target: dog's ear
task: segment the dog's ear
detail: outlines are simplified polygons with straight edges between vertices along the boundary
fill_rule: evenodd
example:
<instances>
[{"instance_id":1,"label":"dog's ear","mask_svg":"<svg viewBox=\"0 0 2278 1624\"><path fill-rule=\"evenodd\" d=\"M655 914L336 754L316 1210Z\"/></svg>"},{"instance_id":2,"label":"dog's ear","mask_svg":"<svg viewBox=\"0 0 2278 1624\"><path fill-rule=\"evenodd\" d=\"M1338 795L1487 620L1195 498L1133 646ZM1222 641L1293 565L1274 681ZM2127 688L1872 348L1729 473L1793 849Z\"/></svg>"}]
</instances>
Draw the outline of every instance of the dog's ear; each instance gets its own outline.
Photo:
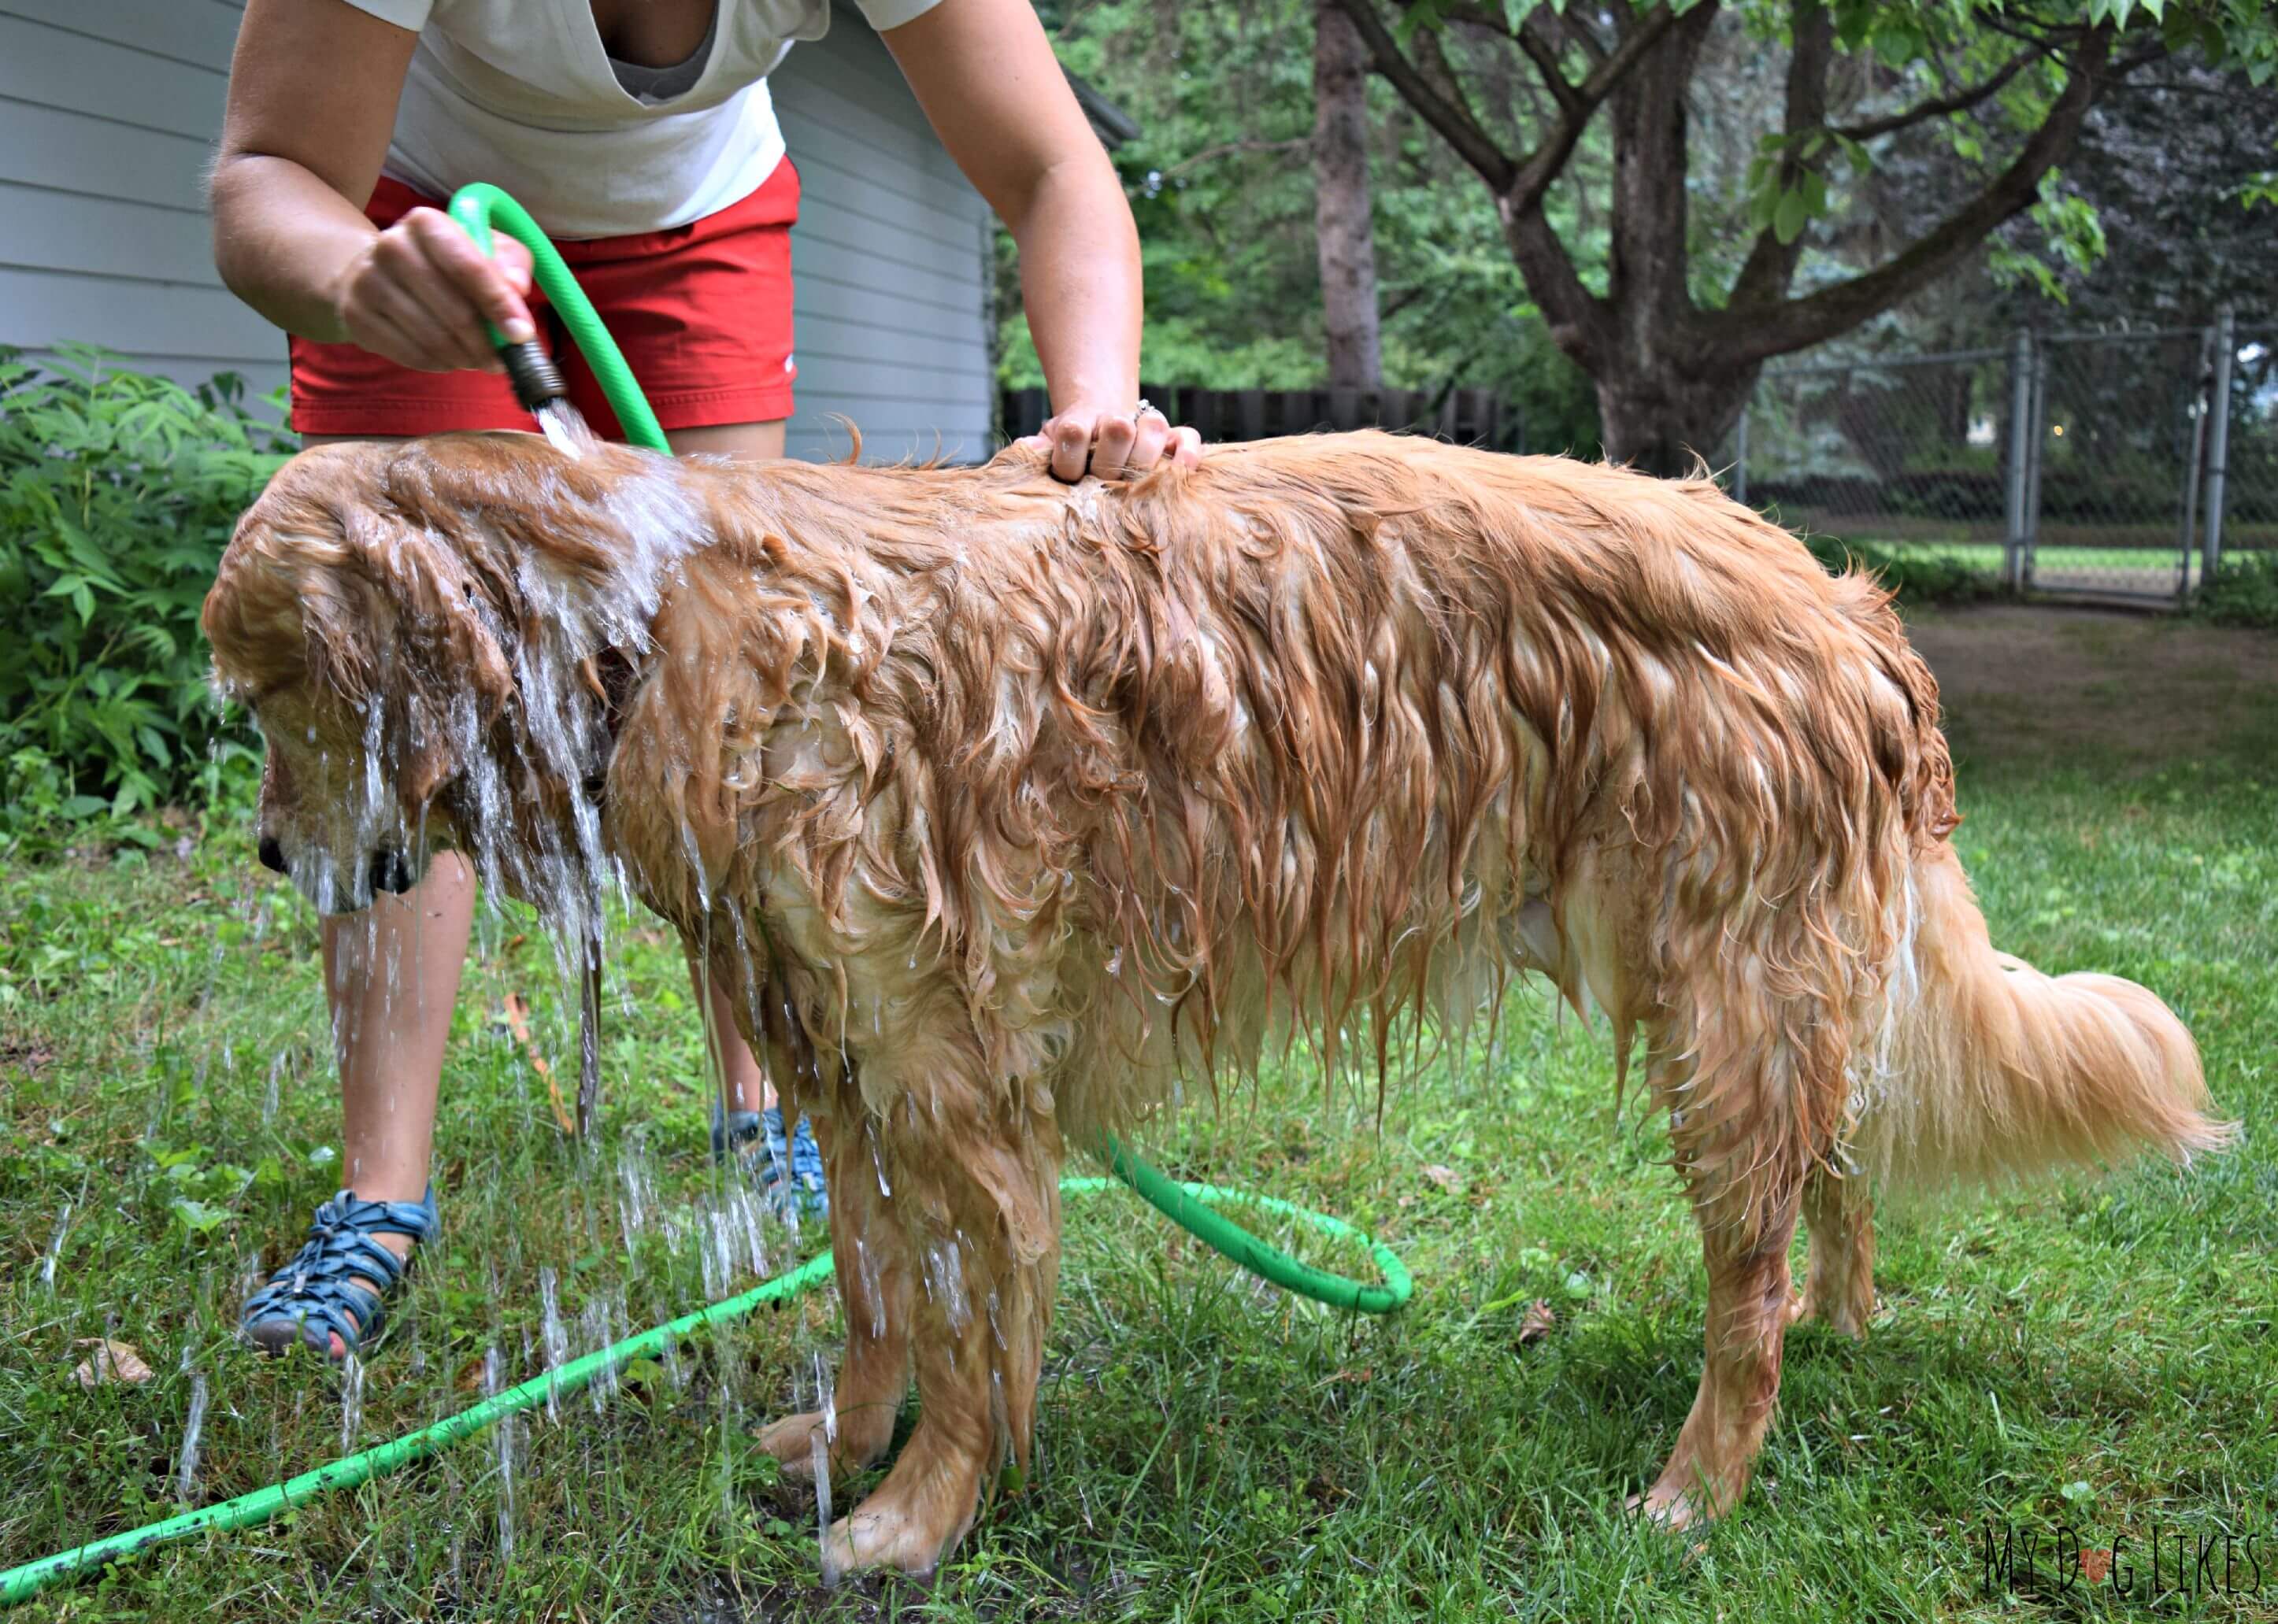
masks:
<instances>
[{"instance_id":1,"label":"dog's ear","mask_svg":"<svg viewBox=\"0 0 2278 1624\"><path fill-rule=\"evenodd\" d=\"M469 725L485 728L514 691L513 664L505 642L523 614L511 570L499 569L468 537L417 522L386 498L390 446L340 446L312 450L287 464L241 522L202 614L222 690L248 700L298 688L310 703L371 718L377 705L406 759L399 762L399 793L415 804L455 769L448 741Z\"/></svg>"}]
</instances>

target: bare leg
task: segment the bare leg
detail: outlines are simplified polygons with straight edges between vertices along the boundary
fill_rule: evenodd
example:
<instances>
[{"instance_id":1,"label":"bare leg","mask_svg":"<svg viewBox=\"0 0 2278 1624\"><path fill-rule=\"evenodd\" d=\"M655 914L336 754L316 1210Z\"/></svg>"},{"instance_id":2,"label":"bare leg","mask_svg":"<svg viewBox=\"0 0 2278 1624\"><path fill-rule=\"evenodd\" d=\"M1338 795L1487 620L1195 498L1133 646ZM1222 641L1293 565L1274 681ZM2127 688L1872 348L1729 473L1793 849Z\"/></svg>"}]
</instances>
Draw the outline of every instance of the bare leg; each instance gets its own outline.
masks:
<instances>
[{"instance_id":1,"label":"bare leg","mask_svg":"<svg viewBox=\"0 0 2278 1624\"><path fill-rule=\"evenodd\" d=\"M707 1046L720 1084L720 1095L730 1110L761 1111L777 1104L777 1096L762 1065L738 1030L736 990L715 974L707 980L692 954L689 960L691 980L704 1016Z\"/></svg>"},{"instance_id":2,"label":"bare leg","mask_svg":"<svg viewBox=\"0 0 2278 1624\"><path fill-rule=\"evenodd\" d=\"M826 1163L835 1273L847 1323L847 1344L834 1389L837 1437L830 1458L834 1473L868 1466L885 1455L910 1376L910 1328L915 1273L905 1238L891 1218L871 1159L866 1117L856 1089L842 1086L835 1116L814 1119ZM825 1422L818 1411L778 1419L759 1433L760 1445L778 1459L785 1478L804 1479L812 1475L812 1436Z\"/></svg>"},{"instance_id":3,"label":"bare leg","mask_svg":"<svg viewBox=\"0 0 2278 1624\"><path fill-rule=\"evenodd\" d=\"M1793 1314L1796 1319L1820 1317L1839 1333L1855 1338L1863 1338L1875 1309L1873 1275L1875 1249L1871 1201L1858 1178L1838 1178L1823 1168L1815 1170L1804 1185L1803 1212L1808 1237L1807 1280Z\"/></svg>"},{"instance_id":4,"label":"bare leg","mask_svg":"<svg viewBox=\"0 0 2278 1624\"><path fill-rule=\"evenodd\" d=\"M427 1188L440 1077L470 933L475 889L472 873L458 853L437 853L422 881L401 897L380 895L366 912L325 919L322 932L327 995L341 1082L343 1109L343 1187L364 1200L417 1202ZM373 1239L402 1256L411 1246L404 1237L382 1233ZM333 1353L344 1352L335 1335Z\"/></svg>"}]
</instances>

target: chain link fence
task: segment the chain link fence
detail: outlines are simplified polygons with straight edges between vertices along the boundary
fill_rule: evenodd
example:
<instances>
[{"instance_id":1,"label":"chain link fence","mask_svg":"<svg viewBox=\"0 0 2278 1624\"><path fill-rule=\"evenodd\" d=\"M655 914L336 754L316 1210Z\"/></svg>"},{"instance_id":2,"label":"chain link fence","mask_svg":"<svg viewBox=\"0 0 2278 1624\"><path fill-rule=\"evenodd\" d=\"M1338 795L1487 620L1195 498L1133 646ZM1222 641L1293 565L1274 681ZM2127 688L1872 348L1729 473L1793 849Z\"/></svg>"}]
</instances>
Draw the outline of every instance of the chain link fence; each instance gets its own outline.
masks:
<instances>
[{"instance_id":1,"label":"chain link fence","mask_svg":"<svg viewBox=\"0 0 2278 1624\"><path fill-rule=\"evenodd\" d=\"M2236 324L2228 313L2213 327L2125 333L2021 333L1999 348L1793 364L1768 369L1721 460L1735 495L1797 529L1864 545L1949 559L2015 589L2167 602L2182 599L2225 553L2278 549L2278 328Z\"/></svg>"}]
</instances>

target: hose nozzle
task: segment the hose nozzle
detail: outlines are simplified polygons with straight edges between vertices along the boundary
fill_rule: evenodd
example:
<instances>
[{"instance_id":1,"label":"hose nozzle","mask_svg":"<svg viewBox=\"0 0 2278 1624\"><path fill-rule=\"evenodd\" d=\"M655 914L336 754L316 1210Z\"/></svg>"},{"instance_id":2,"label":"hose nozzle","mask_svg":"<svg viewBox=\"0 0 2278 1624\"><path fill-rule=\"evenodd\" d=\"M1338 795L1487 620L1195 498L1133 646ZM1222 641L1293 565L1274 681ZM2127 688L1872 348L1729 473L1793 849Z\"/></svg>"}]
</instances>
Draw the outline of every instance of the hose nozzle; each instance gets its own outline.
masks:
<instances>
[{"instance_id":1,"label":"hose nozzle","mask_svg":"<svg viewBox=\"0 0 2278 1624\"><path fill-rule=\"evenodd\" d=\"M517 344L501 343L498 349L519 405L534 415L544 406L566 396L566 387L559 370L535 340Z\"/></svg>"}]
</instances>

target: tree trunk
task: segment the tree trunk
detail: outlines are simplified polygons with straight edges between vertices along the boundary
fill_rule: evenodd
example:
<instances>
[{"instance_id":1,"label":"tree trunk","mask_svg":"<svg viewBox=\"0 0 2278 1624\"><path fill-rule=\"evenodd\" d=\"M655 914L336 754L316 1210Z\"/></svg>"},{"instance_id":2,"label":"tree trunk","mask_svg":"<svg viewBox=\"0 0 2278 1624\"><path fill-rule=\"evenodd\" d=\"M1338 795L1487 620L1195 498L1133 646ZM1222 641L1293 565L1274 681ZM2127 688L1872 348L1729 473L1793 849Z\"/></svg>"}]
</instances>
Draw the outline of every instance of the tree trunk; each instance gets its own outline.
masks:
<instances>
[{"instance_id":1,"label":"tree trunk","mask_svg":"<svg viewBox=\"0 0 2278 1624\"><path fill-rule=\"evenodd\" d=\"M1754 392L1760 368L1738 366L1701 376L1679 375L1669 368L1602 370L1595 379L1606 458L1662 477L1691 476L1703 461L1713 464Z\"/></svg>"},{"instance_id":2,"label":"tree trunk","mask_svg":"<svg viewBox=\"0 0 2278 1624\"><path fill-rule=\"evenodd\" d=\"M1316 119L1311 148L1316 188L1317 240L1330 386L1374 388L1380 383L1380 325L1366 144L1366 76L1372 60L1352 19L1334 0L1317 0L1315 69Z\"/></svg>"}]
</instances>

